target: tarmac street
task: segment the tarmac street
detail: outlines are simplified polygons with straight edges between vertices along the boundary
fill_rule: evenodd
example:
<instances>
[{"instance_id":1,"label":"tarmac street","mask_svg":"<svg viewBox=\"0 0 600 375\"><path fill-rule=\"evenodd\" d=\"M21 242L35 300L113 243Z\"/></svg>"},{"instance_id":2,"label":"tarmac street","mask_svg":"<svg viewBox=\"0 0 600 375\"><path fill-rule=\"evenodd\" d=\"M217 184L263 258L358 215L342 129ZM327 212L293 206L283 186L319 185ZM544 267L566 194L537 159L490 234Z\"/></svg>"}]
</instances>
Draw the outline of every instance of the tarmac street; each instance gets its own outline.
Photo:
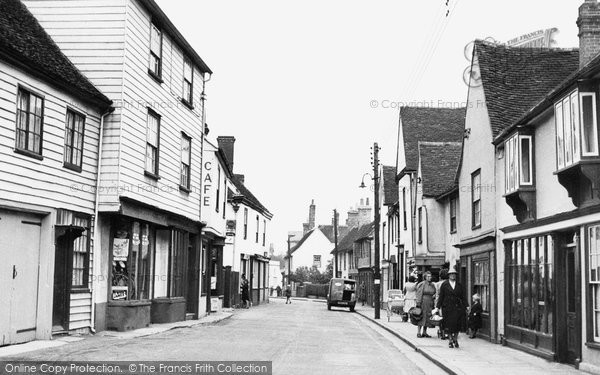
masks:
<instances>
[{"instance_id":1,"label":"tarmac street","mask_svg":"<svg viewBox=\"0 0 600 375\"><path fill-rule=\"evenodd\" d=\"M283 299L272 299L270 303L257 306L247 310L236 310L231 318L212 325L200 325L188 328L179 328L147 336L134 338L105 336L98 335L64 345L0 358L4 360L92 361L105 360L130 360L143 361L174 360L197 361L273 361L273 374L444 374L442 370L406 344L360 315L341 308L328 311L325 303L307 300L293 300L293 304L285 304Z\"/></svg>"}]
</instances>

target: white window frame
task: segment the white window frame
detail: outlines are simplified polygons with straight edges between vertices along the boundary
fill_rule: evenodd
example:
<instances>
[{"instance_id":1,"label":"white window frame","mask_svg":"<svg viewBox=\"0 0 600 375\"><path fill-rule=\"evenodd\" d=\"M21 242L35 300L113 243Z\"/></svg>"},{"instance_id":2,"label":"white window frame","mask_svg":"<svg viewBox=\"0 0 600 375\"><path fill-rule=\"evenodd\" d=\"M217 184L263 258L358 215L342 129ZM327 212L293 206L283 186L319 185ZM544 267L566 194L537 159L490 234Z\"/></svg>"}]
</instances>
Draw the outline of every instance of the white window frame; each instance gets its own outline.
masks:
<instances>
[{"instance_id":1,"label":"white window frame","mask_svg":"<svg viewBox=\"0 0 600 375\"><path fill-rule=\"evenodd\" d=\"M530 135L519 135L518 138L519 157L518 159L519 181L520 185L532 186L533 184L533 137ZM529 142L529 156L528 154L529 162L529 182L525 182L523 178L524 174L522 170L522 152L523 154L522 145L522 140L527 139Z\"/></svg>"},{"instance_id":2,"label":"white window frame","mask_svg":"<svg viewBox=\"0 0 600 375\"><path fill-rule=\"evenodd\" d=\"M579 114L579 96L577 91L575 91L570 94L571 122L571 128L573 132L572 140L573 146L573 162L576 163L580 161L581 157L582 145L580 141L581 139L581 128L580 126L581 122Z\"/></svg>"},{"instance_id":3,"label":"white window frame","mask_svg":"<svg viewBox=\"0 0 600 375\"><path fill-rule=\"evenodd\" d=\"M596 93L592 92L579 92L580 115L580 119L583 120L583 97L590 96L592 97L592 104L593 126L592 126L594 142L594 152L585 152L585 148L584 146L587 142L586 134L584 130L586 126L580 122L581 137L582 141L581 143L582 149L582 156L598 156L598 137L597 122Z\"/></svg>"},{"instance_id":4,"label":"white window frame","mask_svg":"<svg viewBox=\"0 0 600 375\"><path fill-rule=\"evenodd\" d=\"M591 304L589 312L592 314L591 321L592 319L592 329L593 333L591 336L595 342L600 342L600 329L595 315L600 314L600 309L596 309L596 293L595 289L600 287L600 275L598 274L600 269L600 238L596 238L593 242L590 234L598 229L599 225L594 225L587 228L586 237L588 248L587 256L588 258L587 270L588 274L588 288L590 288L591 298ZM595 279L592 278L592 269L595 265L596 271Z\"/></svg>"},{"instance_id":5,"label":"white window frame","mask_svg":"<svg viewBox=\"0 0 600 375\"><path fill-rule=\"evenodd\" d=\"M573 157L573 145L572 140L573 138L571 122L572 120L571 111L570 96L568 96L563 100L562 111L563 109L563 114L562 118L563 122L563 132L564 156L565 166L573 165L574 162Z\"/></svg>"},{"instance_id":6,"label":"white window frame","mask_svg":"<svg viewBox=\"0 0 600 375\"><path fill-rule=\"evenodd\" d=\"M556 156L557 168L562 170L565 166L564 140L564 133L563 106L563 102L555 103L555 118L556 152L557 152Z\"/></svg>"}]
</instances>

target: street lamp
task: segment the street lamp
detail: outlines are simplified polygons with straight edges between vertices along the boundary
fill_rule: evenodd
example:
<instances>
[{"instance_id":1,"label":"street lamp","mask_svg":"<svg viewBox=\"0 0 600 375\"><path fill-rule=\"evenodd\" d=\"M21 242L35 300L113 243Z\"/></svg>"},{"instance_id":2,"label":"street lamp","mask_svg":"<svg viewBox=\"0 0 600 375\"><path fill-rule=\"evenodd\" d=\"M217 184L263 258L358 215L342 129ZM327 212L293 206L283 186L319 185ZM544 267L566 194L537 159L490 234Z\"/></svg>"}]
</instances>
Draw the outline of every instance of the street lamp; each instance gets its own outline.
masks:
<instances>
[{"instance_id":1,"label":"street lamp","mask_svg":"<svg viewBox=\"0 0 600 375\"><path fill-rule=\"evenodd\" d=\"M374 245L375 246L374 253L374 301L374 306L375 310L374 315L374 319L380 319L380 268L379 231L380 223L379 200L379 164L378 153L380 149L375 141L373 148L373 155L372 162L373 168L373 177L368 173L364 174L359 188L366 188L364 181L365 176L370 176L374 182L373 190L374 188Z\"/></svg>"}]
</instances>

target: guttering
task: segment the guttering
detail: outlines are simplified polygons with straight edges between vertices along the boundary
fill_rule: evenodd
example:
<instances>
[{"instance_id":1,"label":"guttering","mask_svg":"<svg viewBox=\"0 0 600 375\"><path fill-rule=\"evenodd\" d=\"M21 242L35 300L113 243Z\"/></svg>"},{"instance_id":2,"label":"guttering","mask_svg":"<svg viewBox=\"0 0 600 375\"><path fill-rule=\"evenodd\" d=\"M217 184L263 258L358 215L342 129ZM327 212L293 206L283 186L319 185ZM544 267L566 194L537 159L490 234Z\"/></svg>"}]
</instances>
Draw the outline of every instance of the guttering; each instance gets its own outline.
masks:
<instances>
[{"instance_id":1,"label":"guttering","mask_svg":"<svg viewBox=\"0 0 600 375\"><path fill-rule=\"evenodd\" d=\"M99 201L100 181L102 161L104 121L106 116L114 112L115 108L110 106L105 113L101 115L100 121L98 153L97 176L95 190L94 217L94 256L98 250L101 251L99 246L100 242L98 229ZM90 330L92 333L96 333L95 326L95 292L96 288L94 284L96 278L92 278L91 299L91 309ZM93 268L100 264L100 262L93 261Z\"/></svg>"}]
</instances>

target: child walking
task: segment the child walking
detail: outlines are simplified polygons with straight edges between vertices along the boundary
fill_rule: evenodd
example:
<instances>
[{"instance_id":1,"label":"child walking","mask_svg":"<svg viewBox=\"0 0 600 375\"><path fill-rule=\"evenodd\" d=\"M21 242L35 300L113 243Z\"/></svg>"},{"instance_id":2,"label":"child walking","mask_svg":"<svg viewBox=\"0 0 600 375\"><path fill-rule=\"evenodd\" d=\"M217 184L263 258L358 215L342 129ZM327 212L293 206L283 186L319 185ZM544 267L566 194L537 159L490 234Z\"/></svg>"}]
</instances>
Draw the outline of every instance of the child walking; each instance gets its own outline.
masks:
<instances>
[{"instance_id":1,"label":"child walking","mask_svg":"<svg viewBox=\"0 0 600 375\"><path fill-rule=\"evenodd\" d=\"M480 302L481 298L477 293L472 296L472 304L469 311L468 321L470 332L470 338L472 339L476 337L477 332L481 327L482 323L482 319L481 315L483 311L482 306Z\"/></svg>"}]
</instances>

